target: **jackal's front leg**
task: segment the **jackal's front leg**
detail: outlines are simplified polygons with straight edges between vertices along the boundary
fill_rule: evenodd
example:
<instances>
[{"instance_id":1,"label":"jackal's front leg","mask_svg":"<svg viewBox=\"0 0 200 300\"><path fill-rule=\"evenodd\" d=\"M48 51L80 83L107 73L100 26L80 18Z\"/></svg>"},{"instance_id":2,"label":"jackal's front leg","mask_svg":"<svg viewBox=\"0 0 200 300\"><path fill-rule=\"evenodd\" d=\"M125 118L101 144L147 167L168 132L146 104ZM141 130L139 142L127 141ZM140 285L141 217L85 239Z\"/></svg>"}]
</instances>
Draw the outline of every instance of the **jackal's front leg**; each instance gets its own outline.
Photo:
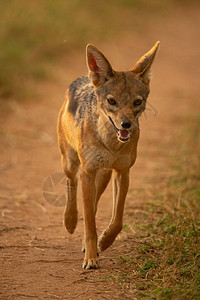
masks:
<instances>
[{"instance_id":1,"label":"jackal's front leg","mask_svg":"<svg viewBox=\"0 0 200 300\"><path fill-rule=\"evenodd\" d=\"M113 213L111 221L108 227L102 234L99 240L99 247L101 251L103 251L109 247L114 241L116 237L122 229L123 225L123 217L124 207L126 196L128 191L129 183L129 170L124 170L122 171L115 171L114 174L114 186Z\"/></svg>"},{"instance_id":2,"label":"jackal's front leg","mask_svg":"<svg viewBox=\"0 0 200 300\"><path fill-rule=\"evenodd\" d=\"M90 269L95 269L99 267L99 265L97 257L97 235L96 231L95 214L95 177L96 173L91 173L83 172L81 176L82 182L83 205L84 213L84 225L85 235L84 233L85 239L85 257L83 263L83 268Z\"/></svg>"},{"instance_id":3,"label":"jackal's front leg","mask_svg":"<svg viewBox=\"0 0 200 300\"><path fill-rule=\"evenodd\" d=\"M79 161L78 160L74 160L72 159L72 155L69 150L69 147L68 150L68 157L63 155L62 160L63 168L67 178L66 201L67 200L64 216L64 223L67 230L70 234L73 234L75 230L77 223L78 216L77 205L77 178L76 173L77 175L79 165Z\"/></svg>"}]
</instances>

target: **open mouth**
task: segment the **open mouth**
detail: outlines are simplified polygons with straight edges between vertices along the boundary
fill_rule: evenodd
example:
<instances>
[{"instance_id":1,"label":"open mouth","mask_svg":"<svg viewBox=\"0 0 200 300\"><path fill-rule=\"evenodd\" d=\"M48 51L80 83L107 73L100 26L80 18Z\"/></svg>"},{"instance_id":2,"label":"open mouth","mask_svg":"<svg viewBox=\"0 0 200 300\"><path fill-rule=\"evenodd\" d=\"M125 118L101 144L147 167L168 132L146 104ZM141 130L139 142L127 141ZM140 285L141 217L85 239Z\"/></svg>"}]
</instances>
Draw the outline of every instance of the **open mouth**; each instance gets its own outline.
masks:
<instances>
[{"instance_id":1,"label":"open mouth","mask_svg":"<svg viewBox=\"0 0 200 300\"><path fill-rule=\"evenodd\" d=\"M117 133L118 139L122 142L127 142L129 140L130 136L130 132L131 132L130 130L122 129L117 128L114 123L112 119L111 118L110 116L109 118L113 126Z\"/></svg>"}]
</instances>

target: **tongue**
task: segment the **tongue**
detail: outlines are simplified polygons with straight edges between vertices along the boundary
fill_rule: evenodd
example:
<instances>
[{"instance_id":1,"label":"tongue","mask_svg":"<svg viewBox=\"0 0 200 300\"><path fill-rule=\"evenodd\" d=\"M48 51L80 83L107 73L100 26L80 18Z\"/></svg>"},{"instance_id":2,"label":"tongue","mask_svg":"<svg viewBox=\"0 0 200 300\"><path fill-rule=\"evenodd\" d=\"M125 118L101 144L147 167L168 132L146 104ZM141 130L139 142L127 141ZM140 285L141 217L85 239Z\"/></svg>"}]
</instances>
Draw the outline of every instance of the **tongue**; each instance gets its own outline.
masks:
<instances>
[{"instance_id":1,"label":"tongue","mask_svg":"<svg viewBox=\"0 0 200 300\"><path fill-rule=\"evenodd\" d=\"M120 134L121 137L126 138L128 137L129 133L127 130L119 130Z\"/></svg>"}]
</instances>

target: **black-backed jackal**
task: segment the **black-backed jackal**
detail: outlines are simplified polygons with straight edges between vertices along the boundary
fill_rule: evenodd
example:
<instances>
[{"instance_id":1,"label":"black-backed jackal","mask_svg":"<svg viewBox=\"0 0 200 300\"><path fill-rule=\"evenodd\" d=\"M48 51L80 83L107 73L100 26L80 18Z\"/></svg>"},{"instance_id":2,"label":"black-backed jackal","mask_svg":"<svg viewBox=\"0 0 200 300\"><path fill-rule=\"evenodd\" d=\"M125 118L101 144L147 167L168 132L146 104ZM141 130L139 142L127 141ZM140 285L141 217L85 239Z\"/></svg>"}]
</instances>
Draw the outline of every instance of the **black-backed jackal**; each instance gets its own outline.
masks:
<instances>
[{"instance_id":1,"label":"black-backed jackal","mask_svg":"<svg viewBox=\"0 0 200 300\"><path fill-rule=\"evenodd\" d=\"M144 110L149 92L149 85L152 65L159 46L158 41L151 50L143 56L130 71L121 72L115 71L102 53L95 46L87 45L87 63L90 76L77 79L70 85L66 95L66 99L60 111L58 121L58 138L62 159L63 168L68 180L67 201L64 218L66 228L71 235L76 228L77 222L77 174L80 164L84 214L84 227L85 231L83 245L85 256L83 263L83 268L99 268L98 255L98 250L103 251L111 245L122 228L124 205L129 185L129 170L136 160L139 131L138 119ZM113 208L112 217L109 225L98 239L96 231L95 217L98 202L111 177L113 171Z\"/></svg>"}]
</instances>

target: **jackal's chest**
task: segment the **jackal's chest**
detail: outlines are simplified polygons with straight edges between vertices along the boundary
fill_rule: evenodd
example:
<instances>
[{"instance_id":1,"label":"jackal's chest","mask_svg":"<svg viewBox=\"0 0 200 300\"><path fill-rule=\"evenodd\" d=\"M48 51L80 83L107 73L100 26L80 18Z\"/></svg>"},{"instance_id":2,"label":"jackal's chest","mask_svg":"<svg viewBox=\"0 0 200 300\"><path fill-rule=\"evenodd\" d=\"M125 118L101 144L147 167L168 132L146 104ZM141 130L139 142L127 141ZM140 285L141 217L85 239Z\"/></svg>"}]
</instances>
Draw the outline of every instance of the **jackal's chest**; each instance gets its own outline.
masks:
<instances>
[{"instance_id":1,"label":"jackal's chest","mask_svg":"<svg viewBox=\"0 0 200 300\"><path fill-rule=\"evenodd\" d=\"M116 153L110 151L106 149L99 148L94 146L90 147L85 146L82 150L81 156L80 158L82 166L88 171L95 171L95 170L103 168L108 169L114 169L121 170L130 168L133 164L135 160L136 156L136 151L132 151L128 153L123 151Z\"/></svg>"}]
</instances>

